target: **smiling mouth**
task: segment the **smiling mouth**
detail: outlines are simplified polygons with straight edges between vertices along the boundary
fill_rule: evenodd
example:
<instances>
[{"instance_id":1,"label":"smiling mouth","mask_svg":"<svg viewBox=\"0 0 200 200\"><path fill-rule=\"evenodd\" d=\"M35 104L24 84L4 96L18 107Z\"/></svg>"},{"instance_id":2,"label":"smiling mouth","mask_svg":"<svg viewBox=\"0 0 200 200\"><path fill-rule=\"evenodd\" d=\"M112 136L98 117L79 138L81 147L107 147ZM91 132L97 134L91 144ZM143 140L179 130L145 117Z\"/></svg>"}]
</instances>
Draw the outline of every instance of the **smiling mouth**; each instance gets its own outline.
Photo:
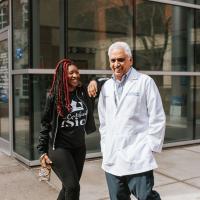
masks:
<instances>
[{"instance_id":1,"label":"smiling mouth","mask_svg":"<svg viewBox=\"0 0 200 200\"><path fill-rule=\"evenodd\" d=\"M115 67L114 72L120 73L121 71L121 69L120 68L116 68Z\"/></svg>"},{"instance_id":2,"label":"smiling mouth","mask_svg":"<svg viewBox=\"0 0 200 200\"><path fill-rule=\"evenodd\" d=\"M77 79L71 79L71 83L76 84L80 81Z\"/></svg>"}]
</instances>

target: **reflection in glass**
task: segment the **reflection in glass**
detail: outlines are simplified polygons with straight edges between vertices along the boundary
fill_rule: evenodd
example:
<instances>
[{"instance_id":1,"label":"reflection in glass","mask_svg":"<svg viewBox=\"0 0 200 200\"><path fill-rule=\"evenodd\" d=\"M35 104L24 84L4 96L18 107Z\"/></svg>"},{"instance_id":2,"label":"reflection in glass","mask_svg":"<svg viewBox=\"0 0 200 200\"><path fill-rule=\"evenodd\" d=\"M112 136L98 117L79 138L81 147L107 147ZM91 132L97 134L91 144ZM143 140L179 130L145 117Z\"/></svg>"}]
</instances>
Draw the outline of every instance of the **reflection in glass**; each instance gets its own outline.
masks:
<instances>
[{"instance_id":1,"label":"reflection in glass","mask_svg":"<svg viewBox=\"0 0 200 200\"><path fill-rule=\"evenodd\" d=\"M137 4L136 11L136 67L142 70L169 71L194 71L194 53L195 47L194 42L195 34L197 34L194 30L195 14L194 16L195 10L193 9L170 5L154 3L146 1L141 1L143 2Z\"/></svg>"},{"instance_id":2,"label":"reflection in glass","mask_svg":"<svg viewBox=\"0 0 200 200\"><path fill-rule=\"evenodd\" d=\"M12 5L13 7L13 16L13 55L14 67L15 69L19 69L30 68L29 63L29 45L30 47L29 40L29 9L28 11L29 6L29 2L28 0L24 1L18 0L14 0Z\"/></svg>"},{"instance_id":3,"label":"reflection in glass","mask_svg":"<svg viewBox=\"0 0 200 200\"><path fill-rule=\"evenodd\" d=\"M31 160L32 147L32 143L30 129L30 120L29 118L31 114L30 111L30 105L29 86L30 82L29 80L29 76L27 75L15 75L14 78L14 151L20 155L30 160Z\"/></svg>"},{"instance_id":4,"label":"reflection in glass","mask_svg":"<svg viewBox=\"0 0 200 200\"><path fill-rule=\"evenodd\" d=\"M109 69L108 59L107 52L109 45L115 41L122 40L128 42L133 49L132 35L133 37L133 1L116 1L96 0L92 0L80 1L68 0L68 40L67 42L68 46L68 53L69 57L79 63L80 69Z\"/></svg>"},{"instance_id":5,"label":"reflection in glass","mask_svg":"<svg viewBox=\"0 0 200 200\"><path fill-rule=\"evenodd\" d=\"M34 50L33 59L33 67L36 68L54 68L60 57L60 12L60 5L59 0L43 0L41 1L33 1L34 7L39 9L35 9L33 15L34 15L33 19L33 23L35 30L33 37L33 52Z\"/></svg>"},{"instance_id":6,"label":"reflection in glass","mask_svg":"<svg viewBox=\"0 0 200 200\"><path fill-rule=\"evenodd\" d=\"M6 40L2 40L4 41L0 41L0 137L5 138L3 139L9 140L9 109L8 105L9 91L9 83L8 60L8 41Z\"/></svg>"},{"instance_id":7,"label":"reflection in glass","mask_svg":"<svg viewBox=\"0 0 200 200\"><path fill-rule=\"evenodd\" d=\"M33 78L33 119L33 148L33 159L38 159L39 157L39 155L37 149L39 135L40 129L40 124L42 115L44 110L46 99L47 96L53 79L53 75L34 75Z\"/></svg>"},{"instance_id":8,"label":"reflection in glass","mask_svg":"<svg viewBox=\"0 0 200 200\"><path fill-rule=\"evenodd\" d=\"M0 1L0 30L9 25L9 5L8 0L4 0L6 1Z\"/></svg>"},{"instance_id":9,"label":"reflection in glass","mask_svg":"<svg viewBox=\"0 0 200 200\"><path fill-rule=\"evenodd\" d=\"M164 109L166 114L167 120L166 128L165 143L175 142L189 140L193 140L193 122L194 118L193 105L193 91L194 85L193 81L194 81L192 77L182 76L173 76L175 77L167 76L152 76L156 83L159 89L162 98Z\"/></svg>"}]
</instances>

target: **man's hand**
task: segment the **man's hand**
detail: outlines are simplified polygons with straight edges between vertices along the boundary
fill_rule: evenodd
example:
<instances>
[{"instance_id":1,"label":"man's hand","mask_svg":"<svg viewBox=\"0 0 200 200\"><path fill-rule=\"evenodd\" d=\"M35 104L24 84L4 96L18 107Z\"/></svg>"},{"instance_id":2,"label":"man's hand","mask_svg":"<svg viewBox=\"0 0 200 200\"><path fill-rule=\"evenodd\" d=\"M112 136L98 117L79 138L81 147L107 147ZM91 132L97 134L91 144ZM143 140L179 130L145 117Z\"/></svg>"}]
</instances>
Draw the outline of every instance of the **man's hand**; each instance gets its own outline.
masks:
<instances>
[{"instance_id":1,"label":"man's hand","mask_svg":"<svg viewBox=\"0 0 200 200\"><path fill-rule=\"evenodd\" d=\"M90 81L90 82L87 88L88 94L90 97L95 97L97 94L97 89L98 91L97 86L97 82L94 80Z\"/></svg>"},{"instance_id":2,"label":"man's hand","mask_svg":"<svg viewBox=\"0 0 200 200\"><path fill-rule=\"evenodd\" d=\"M40 157L40 162L41 166L45 168L46 167L47 167L52 164L52 162L49 158L47 154L45 154Z\"/></svg>"}]
</instances>

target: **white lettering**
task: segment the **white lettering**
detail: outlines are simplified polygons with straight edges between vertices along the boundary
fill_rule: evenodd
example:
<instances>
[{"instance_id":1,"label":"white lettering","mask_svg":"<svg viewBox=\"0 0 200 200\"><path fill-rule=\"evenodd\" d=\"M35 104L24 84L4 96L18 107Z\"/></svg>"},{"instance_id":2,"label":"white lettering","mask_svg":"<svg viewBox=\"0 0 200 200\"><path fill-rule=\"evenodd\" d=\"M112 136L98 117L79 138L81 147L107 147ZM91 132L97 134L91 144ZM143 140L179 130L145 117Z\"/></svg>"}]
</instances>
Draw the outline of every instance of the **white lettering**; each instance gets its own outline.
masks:
<instances>
[{"instance_id":1,"label":"white lettering","mask_svg":"<svg viewBox=\"0 0 200 200\"><path fill-rule=\"evenodd\" d=\"M74 114L72 113L68 114L67 118L65 119L71 120L75 120L76 118L80 118L86 116L87 114L87 112L82 113L84 112L78 112L80 113L76 113Z\"/></svg>"},{"instance_id":2,"label":"white lettering","mask_svg":"<svg viewBox=\"0 0 200 200\"><path fill-rule=\"evenodd\" d=\"M82 119L81 121L80 119L80 125L82 125L86 124L86 119Z\"/></svg>"}]
</instances>

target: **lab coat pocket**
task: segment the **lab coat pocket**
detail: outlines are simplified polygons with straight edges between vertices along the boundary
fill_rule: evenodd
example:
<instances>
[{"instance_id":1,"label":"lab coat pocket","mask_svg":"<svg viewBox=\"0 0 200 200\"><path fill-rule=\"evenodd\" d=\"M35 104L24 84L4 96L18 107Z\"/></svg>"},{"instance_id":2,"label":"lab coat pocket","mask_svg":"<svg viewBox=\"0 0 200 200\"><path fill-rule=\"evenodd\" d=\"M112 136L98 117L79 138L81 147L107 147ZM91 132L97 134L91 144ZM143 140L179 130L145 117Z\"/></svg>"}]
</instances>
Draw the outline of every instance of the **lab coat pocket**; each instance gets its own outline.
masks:
<instances>
[{"instance_id":1,"label":"lab coat pocket","mask_svg":"<svg viewBox=\"0 0 200 200\"><path fill-rule=\"evenodd\" d=\"M148 162L147 160L152 157L152 153L150 147L146 142L146 139L147 138L138 136L139 137L135 138L135 142L134 142L123 149L121 155L124 160L129 163L132 163L141 164L142 167L146 162Z\"/></svg>"},{"instance_id":2,"label":"lab coat pocket","mask_svg":"<svg viewBox=\"0 0 200 200\"><path fill-rule=\"evenodd\" d=\"M131 115L132 113L136 113L140 112L140 110L143 100L142 102L141 96L139 92L131 92L127 94L126 97L126 107L130 109L127 109L128 115Z\"/></svg>"}]
</instances>

